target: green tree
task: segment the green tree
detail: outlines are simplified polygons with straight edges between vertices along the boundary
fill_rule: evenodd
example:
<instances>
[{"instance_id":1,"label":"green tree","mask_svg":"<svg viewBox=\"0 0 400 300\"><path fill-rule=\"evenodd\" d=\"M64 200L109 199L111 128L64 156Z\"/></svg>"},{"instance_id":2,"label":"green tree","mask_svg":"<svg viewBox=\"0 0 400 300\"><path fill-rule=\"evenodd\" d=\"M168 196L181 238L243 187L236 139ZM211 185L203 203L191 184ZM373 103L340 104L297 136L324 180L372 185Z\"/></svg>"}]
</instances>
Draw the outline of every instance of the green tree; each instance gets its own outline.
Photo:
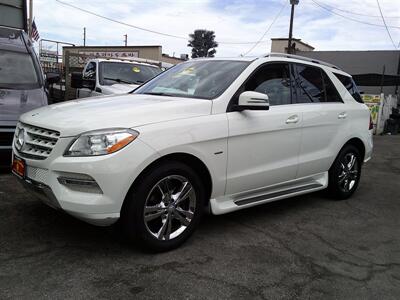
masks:
<instances>
[{"instance_id":1,"label":"green tree","mask_svg":"<svg viewBox=\"0 0 400 300\"><path fill-rule=\"evenodd\" d=\"M216 52L215 48L218 47L218 43L215 40L215 35L214 31L200 29L195 30L193 34L189 34L190 39L189 40L188 46L192 48L192 58L203 57L214 57Z\"/></svg>"}]
</instances>

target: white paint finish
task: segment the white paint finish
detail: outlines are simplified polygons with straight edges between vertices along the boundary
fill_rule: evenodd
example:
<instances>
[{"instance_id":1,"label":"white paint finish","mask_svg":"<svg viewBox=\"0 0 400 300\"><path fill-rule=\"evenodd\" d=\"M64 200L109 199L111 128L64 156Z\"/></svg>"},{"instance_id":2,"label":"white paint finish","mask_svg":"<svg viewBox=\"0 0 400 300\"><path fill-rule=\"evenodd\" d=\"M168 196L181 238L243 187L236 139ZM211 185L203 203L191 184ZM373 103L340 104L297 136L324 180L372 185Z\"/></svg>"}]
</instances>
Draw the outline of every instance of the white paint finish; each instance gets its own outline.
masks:
<instances>
[{"instance_id":1,"label":"white paint finish","mask_svg":"<svg viewBox=\"0 0 400 300\"><path fill-rule=\"evenodd\" d=\"M343 145L351 138L360 138L366 147L365 161L371 157L372 147L372 137L369 129L369 112L366 106L355 101L331 72L332 68L288 58L269 57L254 60L246 59L250 64L222 95L213 101L185 98L132 94L71 101L35 110L21 116L21 121L36 126L60 131L61 137L49 157L43 161L26 159L28 165L49 170L48 184L54 192L63 209L76 216L96 224L108 224L118 218L125 197L133 182L146 167L159 158L169 154L184 153L197 157L209 170L212 180L211 206L213 213L219 214L324 188L328 183L327 171ZM228 103L241 85L258 66L273 61L299 62L320 67L326 71L344 99L344 104L298 104L273 106L267 111L227 112ZM140 132L139 137L125 148L113 154L95 157L64 157L63 154L75 136L87 131L108 128L132 128ZM87 174L96 180L105 194L95 195L70 190L57 182L57 175L61 172ZM320 183L321 187L272 198L238 207L233 201L245 195L261 196L264 190L275 191L298 186L305 178ZM347 118L339 119L338 115L344 112Z\"/></svg>"},{"instance_id":2,"label":"white paint finish","mask_svg":"<svg viewBox=\"0 0 400 300\"><path fill-rule=\"evenodd\" d=\"M217 197L223 195L225 191L227 157L228 151L227 147L228 123L226 114L218 114L166 122L160 127L158 123L135 128L141 132L140 138L151 147L157 150L160 156L176 153L183 153L190 154L198 158L204 163L211 175L213 188L212 193L212 197Z\"/></svg>"},{"instance_id":3,"label":"white paint finish","mask_svg":"<svg viewBox=\"0 0 400 300\"><path fill-rule=\"evenodd\" d=\"M227 183L226 194L232 194L262 187L294 179L296 178L299 149L301 134L301 113L294 113L291 105L284 105L280 106L271 106L270 110L262 111L252 111L234 112L228 113L229 129L228 150ZM299 118L299 122L286 124L286 121L295 115Z\"/></svg>"},{"instance_id":4,"label":"white paint finish","mask_svg":"<svg viewBox=\"0 0 400 300\"><path fill-rule=\"evenodd\" d=\"M338 119L339 114L347 110L346 104L341 103L313 103L309 104L299 104L295 106L303 113L302 137L299 159L299 168L298 177L308 176L330 168L340 149L343 145L351 122L347 119Z\"/></svg>"},{"instance_id":5,"label":"white paint finish","mask_svg":"<svg viewBox=\"0 0 400 300\"><path fill-rule=\"evenodd\" d=\"M104 97L96 97L91 99L75 100L49 106L45 108L40 108L29 112L21 116L20 120L25 123L45 128L49 127L60 132L62 137L73 136L89 131L97 129L112 128L130 128L147 124L157 123L180 119L191 118L210 114L212 102L207 100L132 94Z\"/></svg>"}]
</instances>

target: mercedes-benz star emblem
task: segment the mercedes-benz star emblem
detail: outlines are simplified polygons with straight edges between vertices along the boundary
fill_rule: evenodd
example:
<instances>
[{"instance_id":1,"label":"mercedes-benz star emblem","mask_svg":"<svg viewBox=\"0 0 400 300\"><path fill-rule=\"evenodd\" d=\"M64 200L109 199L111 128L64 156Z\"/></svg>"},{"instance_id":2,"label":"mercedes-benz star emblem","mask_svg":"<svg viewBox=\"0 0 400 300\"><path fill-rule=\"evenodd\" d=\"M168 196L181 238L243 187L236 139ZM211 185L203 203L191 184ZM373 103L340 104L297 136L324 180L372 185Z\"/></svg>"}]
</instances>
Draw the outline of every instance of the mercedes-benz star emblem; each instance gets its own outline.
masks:
<instances>
[{"instance_id":1,"label":"mercedes-benz star emblem","mask_svg":"<svg viewBox=\"0 0 400 300\"><path fill-rule=\"evenodd\" d=\"M20 128L17 139L16 148L19 150L21 150L25 143L25 130L22 128L21 130Z\"/></svg>"}]
</instances>

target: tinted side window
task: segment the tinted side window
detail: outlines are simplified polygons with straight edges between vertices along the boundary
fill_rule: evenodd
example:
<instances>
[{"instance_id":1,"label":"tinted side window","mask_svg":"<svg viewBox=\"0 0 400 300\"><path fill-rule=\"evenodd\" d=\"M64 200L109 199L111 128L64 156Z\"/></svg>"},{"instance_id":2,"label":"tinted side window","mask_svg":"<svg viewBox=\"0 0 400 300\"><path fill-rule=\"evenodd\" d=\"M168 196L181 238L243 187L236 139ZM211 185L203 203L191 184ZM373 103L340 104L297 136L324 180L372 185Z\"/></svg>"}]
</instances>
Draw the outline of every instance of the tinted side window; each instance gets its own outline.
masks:
<instances>
[{"instance_id":1,"label":"tinted side window","mask_svg":"<svg viewBox=\"0 0 400 300\"><path fill-rule=\"evenodd\" d=\"M94 62L90 62L87 66L84 74L83 75L84 78L91 79L95 79L96 77L96 63Z\"/></svg>"},{"instance_id":2,"label":"tinted side window","mask_svg":"<svg viewBox=\"0 0 400 300\"><path fill-rule=\"evenodd\" d=\"M363 101L356 85L353 79L350 77L343 75L335 73L334 74L339 80L346 88L356 101L360 103L363 103Z\"/></svg>"},{"instance_id":3,"label":"tinted side window","mask_svg":"<svg viewBox=\"0 0 400 300\"><path fill-rule=\"evenodd\" d=\"M321 70L323 78L325 89L326 98L326 102L343 102L336 88L326 73L322 70Z\"/></svg>"},{"instance_id":4,"label":"tinted side window","mask_svg":"<svg viewBox=\"0 0 400 300\"><path fill-rule=\"evenodd\" d=\"M298 91L297 96L297 103L325 102L325 95L324 84L321 72L319 68L303 65L296 64L297 75L296 78L296 83Z\"/></svg>"},{"instance_id":5,"label":"tinted side window","mask_svg":"<svg viewBox=\"0 0 400 300\"><path fill-rule=\"evenodd\" d=\"M276 63L272 64L269 64L262 67L253 74L246 83L244 87L244 91L254 91L268 95L270 105L278 105L291 104L291 82L290 78L289 65L285 63Z\"/></svg>"}]
</instances>

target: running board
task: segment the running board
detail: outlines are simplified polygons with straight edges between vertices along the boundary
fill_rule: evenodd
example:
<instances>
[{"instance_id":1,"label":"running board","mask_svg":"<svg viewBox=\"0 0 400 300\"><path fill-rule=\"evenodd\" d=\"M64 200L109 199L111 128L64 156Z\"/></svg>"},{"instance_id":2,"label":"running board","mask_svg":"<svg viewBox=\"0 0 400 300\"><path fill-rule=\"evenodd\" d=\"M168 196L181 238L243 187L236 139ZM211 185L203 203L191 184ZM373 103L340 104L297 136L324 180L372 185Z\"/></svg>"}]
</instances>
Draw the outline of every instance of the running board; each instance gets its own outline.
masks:
<instances>
[{"instance_id":1,"label":"running board","mask_svg":"<svg viewBox=\"0 0 400 300\"><path fill-rule=\"evenodd\" d=\"M313 184L309 184L284 190L258 196L241 200L235 201L234 203L239 206L248 204L260 201L268 200L269 199L282 196L304 191L311 190L317 188L323 187L323 185L319 183L311 183Z\"/></svg>"}]
</instances>

